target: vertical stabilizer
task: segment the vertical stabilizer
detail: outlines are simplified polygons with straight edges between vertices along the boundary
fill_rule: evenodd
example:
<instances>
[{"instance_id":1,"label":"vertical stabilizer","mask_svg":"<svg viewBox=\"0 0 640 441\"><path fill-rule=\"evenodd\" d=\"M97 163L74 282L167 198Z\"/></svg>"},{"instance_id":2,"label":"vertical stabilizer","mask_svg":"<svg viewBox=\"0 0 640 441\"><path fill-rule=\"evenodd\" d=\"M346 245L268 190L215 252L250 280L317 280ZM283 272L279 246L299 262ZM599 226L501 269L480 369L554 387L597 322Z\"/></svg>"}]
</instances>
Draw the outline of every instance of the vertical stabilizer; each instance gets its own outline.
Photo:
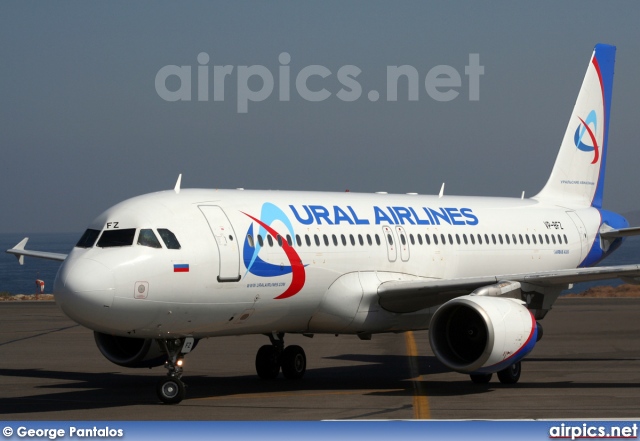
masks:
<instances>
[{"instance_id":1,"label":"vertical stabilizer","mask_svg":"<svg viewBox=\"0 0 640 441\"><path fill-rule=\"evenodd\" d=\"M616 46L597 44L591 59L550 177L545 186L534 198L543 201L570 207L584 207L593 206L601 209L603 192L607 151L607 143Z\"/></svg>"}]
</instances>

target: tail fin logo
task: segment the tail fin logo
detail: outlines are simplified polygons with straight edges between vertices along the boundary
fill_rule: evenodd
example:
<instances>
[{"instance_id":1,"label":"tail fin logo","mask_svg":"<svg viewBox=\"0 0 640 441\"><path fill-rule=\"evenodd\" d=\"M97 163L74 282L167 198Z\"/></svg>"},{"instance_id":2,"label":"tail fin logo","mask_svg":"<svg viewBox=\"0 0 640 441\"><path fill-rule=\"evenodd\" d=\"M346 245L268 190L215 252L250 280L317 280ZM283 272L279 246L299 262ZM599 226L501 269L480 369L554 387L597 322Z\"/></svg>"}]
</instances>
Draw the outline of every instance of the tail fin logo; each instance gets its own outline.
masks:
<instances>
[{"instance_id":1,"label":"tail fin logo","mask_svg":"<svg viewBox=\"0 0 640 441\"><path fill-rule=\"evenodd\" d=\"M595 110L592 110L585 120L579 117L580 123L576 129L574 137L574 143L579 150L586 152L594 151L594 157L591 164L597 164L600 155L599 148L595 134L597 131L597 118ZM584 143L583 139L586 133L590 141L589 143ZM592 131L591 125L594 127Z\"/></svg>"}]
</instances>

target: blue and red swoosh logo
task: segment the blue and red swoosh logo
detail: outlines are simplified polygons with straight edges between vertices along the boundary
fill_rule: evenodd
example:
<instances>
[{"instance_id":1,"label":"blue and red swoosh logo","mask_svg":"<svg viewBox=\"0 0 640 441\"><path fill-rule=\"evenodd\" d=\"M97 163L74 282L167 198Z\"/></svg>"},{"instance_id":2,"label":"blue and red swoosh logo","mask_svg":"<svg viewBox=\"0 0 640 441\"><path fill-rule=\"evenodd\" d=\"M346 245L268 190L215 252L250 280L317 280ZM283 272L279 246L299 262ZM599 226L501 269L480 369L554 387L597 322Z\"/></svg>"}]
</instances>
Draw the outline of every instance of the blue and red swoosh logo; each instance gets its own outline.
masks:
<instances>
[{"instance_id":1,"label":"blue and red swoosh logo","mask_svg":"<svg viewBox=\"0 0 640 441\"><path fill-rule=\"evenodd\" d=\"M579 124L574 135L574 142L577 148L582 151L589 152L594 151L594 158L591 164L595 164L599 158L599 148L596 137L594 132L597 132L597 118L595 110L592 110L584 121L580 116L578 118L582 124ZM587 133L590 140L590 144L584 143L583 138ZM591 125L593 125L593 129L592 131Z\"/></svg>"},{"instance_id":2,"label":"blue and red swoosh logo","mask_svg":"<svg viewBox=\"0 0 640 441\"><path fill-rule=\"evenodd\" d=\"M291 237L295 237L291 223L283 211L275 205L270 203L263 203L260 219L243 212L248 217L258 224L258 233L262 236L270 235L275 241L280 235L283 250L289 262L289 265L279 265L268 263L259 257L261 246L255 239L253 223L248 229L243 248L243 260L248 272L259 277L274 277L292 273L291 283L285 291L274 299L282 299L291 297L298 293L304 286L306 278L305 267L295 249L289 245L285 238L271 226L275 221L280 221L287 229ZM249 241L249 236L254 237L253 246Z\"/></svg>"}]
</instances>

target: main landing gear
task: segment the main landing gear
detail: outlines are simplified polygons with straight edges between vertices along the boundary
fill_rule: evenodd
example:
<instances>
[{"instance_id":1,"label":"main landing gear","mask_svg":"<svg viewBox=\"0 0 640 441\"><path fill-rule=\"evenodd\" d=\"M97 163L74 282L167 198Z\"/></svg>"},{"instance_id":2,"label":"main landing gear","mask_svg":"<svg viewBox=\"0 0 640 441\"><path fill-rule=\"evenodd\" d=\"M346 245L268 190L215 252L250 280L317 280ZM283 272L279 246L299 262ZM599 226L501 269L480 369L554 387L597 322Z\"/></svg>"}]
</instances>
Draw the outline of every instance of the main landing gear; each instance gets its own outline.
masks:
<instances>
[{"instance_id":1,"label":"main landing gear","mask_svg":"<svg viewBox=\"0 0 640 441\"><path fill-rule=\"evenodd\" d=\"M285 348L284 341L284 333L274 333L269 335L271 345L264 345L258 350L255 363L257 373L260 378L265 379L272 379L276 378L281 370L285 378L290 379L298 379L302 378L306 370L306 356L304 351L300 346L292 345Z\"/></svg>"},{"instance_id":2,"label":"main landing gear","mask_svg":"<svg viewBox=\"0 0 640 441\"><path fill-rule=\"evenodd\" d=\"M520 377L521 373L521 362L519 361L502 370L497 373L499 379L501 383L506 384L513 384L517 383ZM470 377L473 383L480 384L485 384L489 383L492 377L492 374L470 374Z\"/></svg>"},{"instance_id":3,"label":"main landing gear","mask_svg":"<svg viewBox=\"0 0 640 441\"><path fill-rule=\"evenodd\" d=\"M193 337L183 338L167 340L158 340L158 342L167 354L167 360L164 366L168 371L166 377L159 380L156 387L156 391L159 399L166 404L176 404L182 401L186 396L185 386L181 379L183 372L182 366L184 355L192 350L195 346Z\"/></svg>"}]
</instances>

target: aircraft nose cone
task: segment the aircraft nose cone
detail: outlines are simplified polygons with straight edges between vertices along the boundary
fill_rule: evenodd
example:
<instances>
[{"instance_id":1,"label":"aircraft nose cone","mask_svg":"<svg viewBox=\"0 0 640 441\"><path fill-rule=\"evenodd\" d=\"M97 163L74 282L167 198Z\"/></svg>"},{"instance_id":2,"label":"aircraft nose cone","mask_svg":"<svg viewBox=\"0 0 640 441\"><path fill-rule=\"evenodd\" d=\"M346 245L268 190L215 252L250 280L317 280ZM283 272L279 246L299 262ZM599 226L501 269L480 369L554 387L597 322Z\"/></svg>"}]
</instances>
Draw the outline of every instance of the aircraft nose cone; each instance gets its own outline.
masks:
<instances>
[{"instance_id":1,"label":"aircraft nose cone","mask_svg":"<svg viewBox=\"0 0 640 441\"><path fill-rule=\"evenodd\" d=\"M73 261L66 262L62 265L54 283L54 294L57 302L65 314L75 321L90 328L102 322L112 304L115 291L115 278L111 269L101 263L94 260L81 258Z\"/></svg>"}]
</instances>

